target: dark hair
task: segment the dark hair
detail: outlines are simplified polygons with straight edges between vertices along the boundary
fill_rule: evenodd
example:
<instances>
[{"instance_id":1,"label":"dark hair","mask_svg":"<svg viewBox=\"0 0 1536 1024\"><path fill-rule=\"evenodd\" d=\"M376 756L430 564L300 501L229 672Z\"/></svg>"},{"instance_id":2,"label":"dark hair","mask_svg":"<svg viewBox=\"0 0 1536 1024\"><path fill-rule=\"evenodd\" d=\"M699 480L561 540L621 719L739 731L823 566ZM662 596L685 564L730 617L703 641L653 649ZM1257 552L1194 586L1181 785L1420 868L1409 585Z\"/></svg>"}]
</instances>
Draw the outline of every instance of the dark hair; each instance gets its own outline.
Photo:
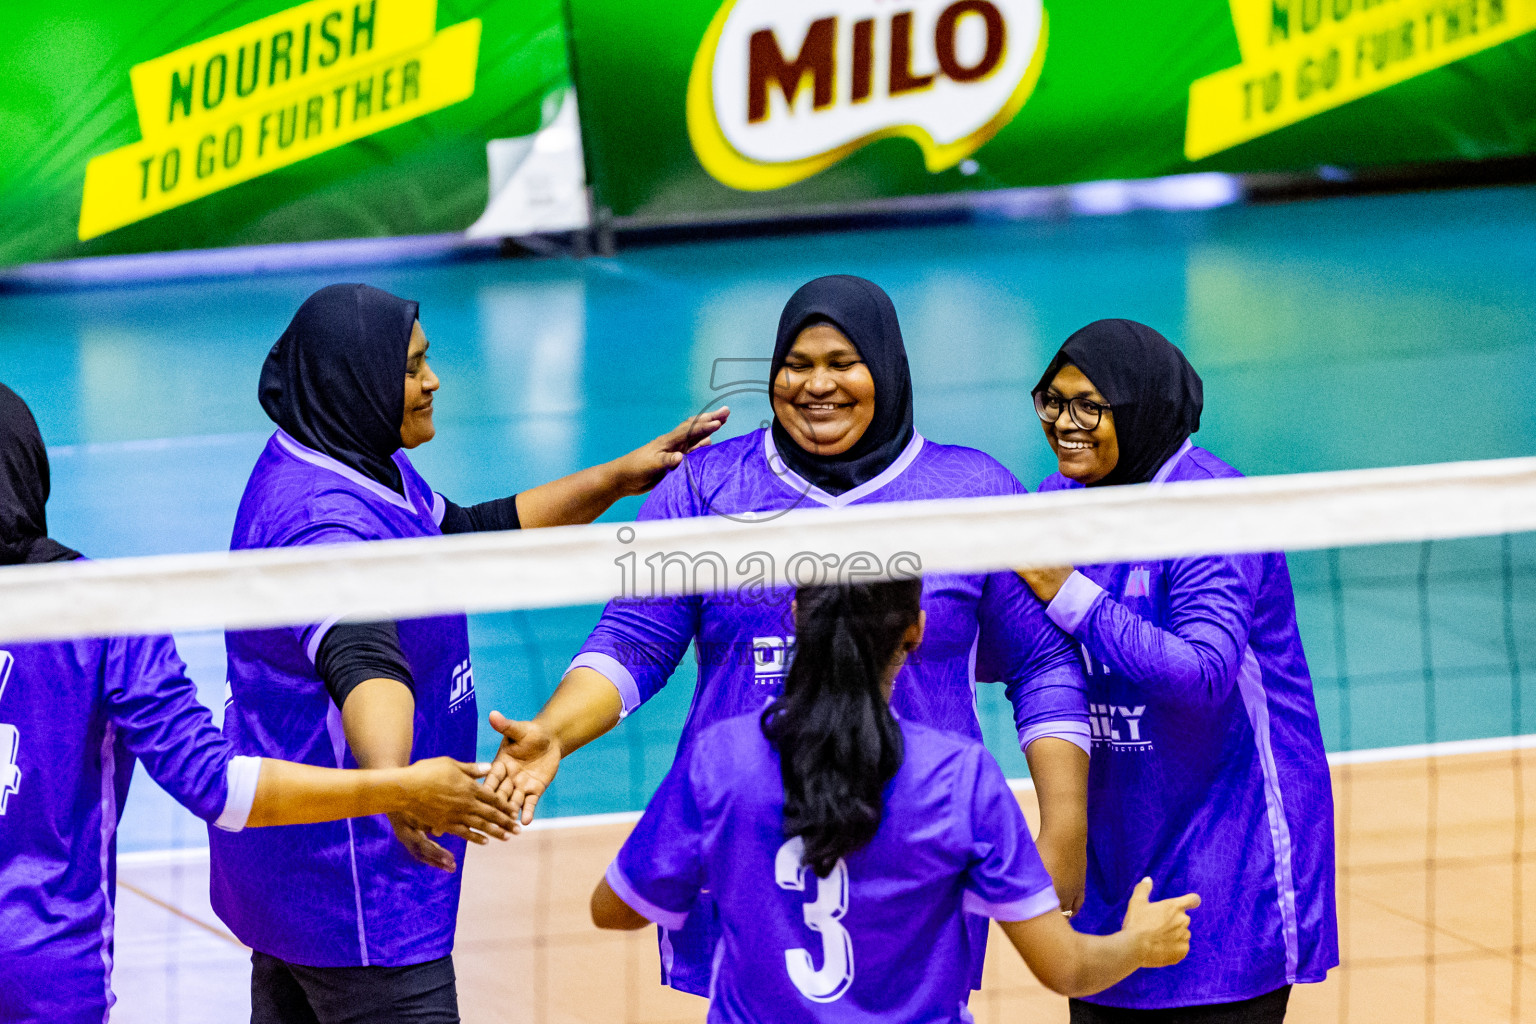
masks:
<instances>
[{"instance_id":1,"label":"dark hair","mask_svg":"<svg viewBox=\"0 0 1536 1024\"><path fill-rule=\"evenodd\" d=\"M761 729L779 753L784 791L784 835L804 838L804 862L825 878L840 858L870 842L884 817L883 789L901 768L904 752L901 732L880 687L905 632L920 616L921 580L801 587L796 596L796 648L781 694L762 714Z\"/></svg>"}]
</instances>

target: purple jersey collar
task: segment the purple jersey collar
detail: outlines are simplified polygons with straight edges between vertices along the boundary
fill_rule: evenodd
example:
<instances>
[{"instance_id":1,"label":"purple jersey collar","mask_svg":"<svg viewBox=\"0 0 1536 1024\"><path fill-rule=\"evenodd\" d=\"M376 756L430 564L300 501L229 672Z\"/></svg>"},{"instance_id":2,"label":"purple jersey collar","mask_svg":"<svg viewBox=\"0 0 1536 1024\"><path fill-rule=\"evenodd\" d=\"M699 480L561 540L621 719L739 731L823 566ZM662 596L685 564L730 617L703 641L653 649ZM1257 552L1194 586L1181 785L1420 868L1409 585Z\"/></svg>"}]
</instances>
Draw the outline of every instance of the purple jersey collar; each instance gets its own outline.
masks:
<instances>
[{"instance_id":1,"label":"purple jersey collar","mask_svg":"<svg viewBox=\"0 0 1536 1024\"><path fill-rule=\"evenodd\" d=\"M851 504L877 491L896 479L913 463L923 446L924 438L914 430L912 438L891 465L870 480L839 495L831 495L803 478L789 467L778 453L771 430L763 429L764 453L771 475L787 487L827 507L840 508Z\"/></svg>"},{"instance_id":2,"label":"purple jersey collar","mask_svg":"<svg viewBox=\"0 0 1536 1024\"><path fill-rule=\"evenodd\" d=\"M363 475L335 459L302 444L279 427L274 435L278 443L288 454L303 461L332 472L392 504L413 513L418 512L406 497Z\"/></svg>"},{"instance_id":3,"label":"purple jersey collar","mask_svg":"<svg viewBox=\"0 0 1536 1024\"><path fill-rule=\"evenodd\" d=\"M1154 486L1165 483L1183 457L1194 447L1191 440L1187 438L1180 447L1159 469L1150 482Z\"/></svg>"}]
</instances>

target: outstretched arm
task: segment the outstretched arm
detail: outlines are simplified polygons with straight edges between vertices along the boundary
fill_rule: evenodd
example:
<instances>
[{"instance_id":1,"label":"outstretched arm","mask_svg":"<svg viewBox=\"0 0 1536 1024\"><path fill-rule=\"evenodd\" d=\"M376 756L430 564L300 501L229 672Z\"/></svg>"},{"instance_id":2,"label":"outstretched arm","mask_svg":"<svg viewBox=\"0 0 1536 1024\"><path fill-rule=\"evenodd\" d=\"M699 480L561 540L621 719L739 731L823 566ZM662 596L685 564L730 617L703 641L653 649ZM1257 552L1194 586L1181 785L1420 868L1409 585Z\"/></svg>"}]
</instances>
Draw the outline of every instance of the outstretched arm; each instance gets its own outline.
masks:
<instances>
[{"instance_id":1,"label":"outstretched arm","mask_svg":"<svg viewBox=\"0 0 1536 1024\"><path fill-rule=\"evenodd\" d=\"M513 823L509 805L477 781L490 767L437 758L384 771L341 770L264 758L235 756L229 743L214 725L211 714L199 700L169 637L115 638L106 642L103 667L109 711L129 749L143 762L149 774L180 802L202 818L223 829L309 823L391 812L410 814L435 832L449 832L483 843L469 833L477 831L503 839ZM409 702L409 692L397 681L383 680L403 693ZM409 732L404 739L408 758Z\"/></svg>"},{"instance_id":2,"label":"outstretched arm","mask_svg":"<svg viewBox=\"0 0 1536 1024\"><path fill-rule=\"evenodd\" d=\"M1199 895L1190 894L1154 903L1148 902L1153 882L1149 877L1138 884L1131 897L1121 932L1106 936L1084 935L1073 930L1062 915L1052 912L1028 920L998 923L1035 976L1050 990L1077 999L1106 989L1141 967L1172 966L1188 954L1190 936L1188 911L1200 906Z\"/></svg>"},{"instance_id":3,"label":"outstretched arm","mask_svg":"<svg viewBox=\"0 0 1536 1024\"><path fill-rule=\"evenodd\" d=\"M723 407L716 411L689 418L667 433L617 459L519 493L516 497L517 516L524 529L590 523L621 498L647 492L670 470L681 464L686 453L709 442L709 437L724 424L729 415L729 408Z\"/></svg>"},{"instance_id":4,"label":"outstretched arm","mask_svg":"<svg viewBox=\"0 0 1536 1024\"><path fill-rule=\"evenodd\" d=\"M304 824L380 814L400 814L420 821L435 834L448 832L481 845L488 836L504 840L515 825L508 805L490 789L475 782L490 771L488 763L464 763L445 757L423 760L405 768L342 770L266 758L260 759L259 777L246 827Z\"/></svg>"},{"instance_id":5,"label":"outstretched arm","mask_svg":"<svg viewBox=\"0 0 1536 1024\"><path fill-rule=\"evenodd\" d=\"M524 722L510 721L498 711L491 712L490 723L504 738L486 784L508 800L519 826L532 822L537 802L553 781L562 758L611 730L623 718L623 701L616 686L593 668L575 668L567 673L543 709L533 720Z\"/></svg>"}]
</instances>

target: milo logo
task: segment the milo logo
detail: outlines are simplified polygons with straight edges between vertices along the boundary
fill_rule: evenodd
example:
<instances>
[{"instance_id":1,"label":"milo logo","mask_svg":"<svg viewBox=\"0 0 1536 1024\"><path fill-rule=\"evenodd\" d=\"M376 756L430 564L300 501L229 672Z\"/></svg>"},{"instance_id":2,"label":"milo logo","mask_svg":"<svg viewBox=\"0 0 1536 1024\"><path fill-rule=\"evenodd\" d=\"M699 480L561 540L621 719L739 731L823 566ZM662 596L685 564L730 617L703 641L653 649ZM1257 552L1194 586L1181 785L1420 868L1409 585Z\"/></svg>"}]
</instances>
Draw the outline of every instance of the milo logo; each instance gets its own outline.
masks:
<instances>
[{"instance_id":1,"label":"milo logo","mask_svg":"<svg viewBox=\"0 0 1536 1024\"><path fill-rule=\"evenodd\" d=\"M753 191L781 188L820 172L875 139L900 136L917 142L930 173L953 167L989 141L1024 106L1038 78L1046 50L1047 18L1041 0L726 0L714 17L695 57L687 92L687 121L691 143L704 169L732 188Z\"/></svg>"}]
</instances>

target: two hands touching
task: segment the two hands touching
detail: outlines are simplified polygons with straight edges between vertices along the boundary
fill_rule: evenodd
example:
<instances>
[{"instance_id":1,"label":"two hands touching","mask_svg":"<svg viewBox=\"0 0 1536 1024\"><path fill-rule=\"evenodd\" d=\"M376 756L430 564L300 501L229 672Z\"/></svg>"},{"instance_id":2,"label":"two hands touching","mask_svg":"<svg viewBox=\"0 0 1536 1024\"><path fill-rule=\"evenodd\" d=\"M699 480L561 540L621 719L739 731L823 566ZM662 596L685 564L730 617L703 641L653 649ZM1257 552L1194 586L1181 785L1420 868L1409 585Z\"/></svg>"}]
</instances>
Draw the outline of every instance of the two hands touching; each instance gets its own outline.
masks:
<instances>
[{"instance_id":1,"label":"two hands touching","mask_svg":"<svg viewBox=\"0 0 1536 1024\"><path fill-rule=\"evenodd\" d=\"M388 816L397 838L417 860L448 872L457 870L454 856L433 839L449 833L478 844L507 837L532 821L537 800L553 778L563 751L558 742L531 723L513 723L493 711L490 722L506 737L495 763L466 765L444 757L416 763L403 770L420 774L417 798ZM706 445L730 416L728 406L688 419L644 445L616 459L518 494L518 509L524 528L591 522L619 498L646 493L691 452ZM413 701L400 683L382 679L374 702L358 701L347 736L362 761L384 766L409 761ZM485 777L483 787L474 781Z\"/></svg>"},{"instance_id":2,"label":"two hands touching","mask_svg":"<svg viewBox=\"0 0 1536 1024\"><path fill-rule=\"evenodd\" d=\"M403 808L387 814L398 839L416 859L450 873L457 869L454 855L431 838L451 834L482 846L492 838L504 840L517 829L516 816L509 802L492 787L478 783L492 771L489 763L464 763L448 757L437 757L416 762L400 770Z\"/></svg>"},{"instance_id":3,"label":"two hands touching","mask_svg":"<svg viewBox=\"0 0 1536 1024\"><path fill-rule=\"evenodd\" d=\"M397 837L415 859L448 872L457 870L453 855L433 839L449 833L483 846L491 838L505 840L533 821L536 804L555 777L563 752L560 740L537 721L511 721L497 711L490 712L490 723L504 737L494 763L463 764L444 757L415 763L407 772L434 766L433 770L444 777L439 791L422 791L412 809L388 815ZM440 764L454 768L473 795L449 780Z\"/></svg>"},{"instance_id":4,"label":"two hands touching","mask_svg":"<svg viewBox=\"0 0 1536 1024\"><path fill-rule=\"evenodd\" d=\"M433 838L449 833L482 846L492 838L504 840L532 822L537 802L553 780L563 754L559 740L536 721L522 722L510 720L495 710L490 715L491 726L503 735L502 745L493 763L463 764L444 757L415 763L408 771L439 765L453 766L473 793L471 798L445 778L438 792L422 791L412 809L388 815L397 837L415 859L448 872L456 870L455 858Z\"/></svg>"}]
</instances>

